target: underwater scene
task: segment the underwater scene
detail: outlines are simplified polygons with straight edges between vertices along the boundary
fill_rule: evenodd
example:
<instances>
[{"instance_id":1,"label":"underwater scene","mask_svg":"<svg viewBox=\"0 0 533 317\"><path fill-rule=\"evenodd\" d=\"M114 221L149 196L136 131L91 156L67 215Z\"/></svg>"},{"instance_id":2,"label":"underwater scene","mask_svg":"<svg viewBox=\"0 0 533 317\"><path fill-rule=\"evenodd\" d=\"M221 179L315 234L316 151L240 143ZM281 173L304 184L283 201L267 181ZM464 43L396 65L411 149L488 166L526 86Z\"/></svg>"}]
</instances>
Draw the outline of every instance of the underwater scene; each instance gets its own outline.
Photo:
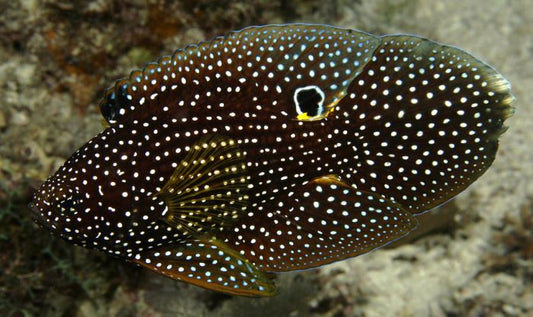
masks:
<instances>
[{"instance_id":1,"label":"underwater scene","mask_svg":"<svg viewBox=\"0 0 533 317\"><path fill-rule=\"evenodd\" d=\"M0 1L0 316L533 316L533 172L533 90L533 3L525 0L432 1L428 0L240 1L91 0L79 1Z\"/></svg>"}]
</instances>

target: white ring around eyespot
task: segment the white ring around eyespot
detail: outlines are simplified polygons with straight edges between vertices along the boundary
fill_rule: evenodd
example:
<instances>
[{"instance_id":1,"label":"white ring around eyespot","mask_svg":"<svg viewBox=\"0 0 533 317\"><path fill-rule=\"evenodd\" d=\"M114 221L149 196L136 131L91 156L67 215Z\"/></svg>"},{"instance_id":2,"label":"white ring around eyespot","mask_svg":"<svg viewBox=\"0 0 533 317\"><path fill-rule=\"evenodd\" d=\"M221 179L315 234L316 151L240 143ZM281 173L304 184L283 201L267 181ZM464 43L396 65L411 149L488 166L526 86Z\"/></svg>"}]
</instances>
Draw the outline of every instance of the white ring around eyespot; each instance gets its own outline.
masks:
<instances>
[{"instance_id":1,"label":"white ring around eyespot","mask_svg":"<svg viewBox=\"0 0 533 317\"><path fill-rule=\"evenodd\" d=\"M318 109L317 116L323 114L324 110L323 104L325 99L325 95L321 88L315 85L310 85L308 86L300 87L295 90L293 97L297 114L299 115L303 113L299 105L297 98L298 93L303 90L315 89L315 90L321 97L321 99L318 104Z\"/></svg>"}]
</instances>

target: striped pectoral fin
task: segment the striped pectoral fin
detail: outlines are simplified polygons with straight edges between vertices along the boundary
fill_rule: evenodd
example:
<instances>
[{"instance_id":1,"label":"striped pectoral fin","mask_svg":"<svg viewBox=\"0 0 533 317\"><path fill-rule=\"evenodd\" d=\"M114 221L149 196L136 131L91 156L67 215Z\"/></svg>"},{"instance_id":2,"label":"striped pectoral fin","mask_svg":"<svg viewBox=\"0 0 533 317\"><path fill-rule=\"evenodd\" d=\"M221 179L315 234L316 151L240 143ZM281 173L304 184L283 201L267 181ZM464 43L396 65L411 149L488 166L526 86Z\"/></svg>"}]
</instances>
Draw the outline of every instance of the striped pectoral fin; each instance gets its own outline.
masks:
<instances>
[{"instance_id":1,"label":"striped pectoral fin","mask_svg":"<svg viewBox=\"0 0 533 317\"><path fill-rule=\"evenodd\" d=\"M244 161L244 154L237 146L235 141L226 137L218 135L210 135L203 138L193 145L185 157L176 168L165 185L157 194L157 198L161 199L168 208L162 220L172 226L189 234L197 234L221 229L229 225L237 219L247 204L247 188L246 167Z\"/></svg>"},{"instance_id":2,"label":"striped pectoral fin","mask_svg":"<svg viewBox=\"0 0 533 317\"><path fill-rule=\"evenodd\" d=\"M416 227L417 223L415 217L400 206L378 194L355 189L347 185L334 176L326 176L312 181L287 195L284 200L278 202L271 212L240 220L245 230L239 230L240 240L236 241L234 237L227 237L230 245L235 244L237 249L245 251L245 255L253 262L266 271L287 271L315 267L362 254L384 245L405 235Z\"/></svg>"},{"instance_id":3,"label":"striped pectoral fin","mask_svg":"<svg viewBox=\"0 0 533 317\"><path fill-rule=\"evenodd\" d=\"M183 281L204 288L234 295L257 297L262 296L272 296L276 294L276 288L271 278L271 274L261 271L240 254L221 241L213 237L204 236L178 246L164 247L144 252L135 262L142 266L173 279Z\"/></svg>"}]
</instances>

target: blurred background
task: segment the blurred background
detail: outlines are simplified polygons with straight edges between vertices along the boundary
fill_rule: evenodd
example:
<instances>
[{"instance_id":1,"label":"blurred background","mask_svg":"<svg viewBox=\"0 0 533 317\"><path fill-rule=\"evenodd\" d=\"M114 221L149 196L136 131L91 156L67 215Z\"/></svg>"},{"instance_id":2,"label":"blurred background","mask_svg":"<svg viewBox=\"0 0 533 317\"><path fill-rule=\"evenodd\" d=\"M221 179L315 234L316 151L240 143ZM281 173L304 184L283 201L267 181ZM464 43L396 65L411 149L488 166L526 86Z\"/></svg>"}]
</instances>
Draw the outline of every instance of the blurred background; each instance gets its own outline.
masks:
<instances>
[{"instance_id":1,"label":"blurred background","mask_svg":"<svg viewBox=\"0 0 533 317\"><path fill-rule=\"evenodd\" d=\"M533 149L533 2L526 0L456 0L440 1L418 0L364 0L296 1L274 0L233 1L97 0L93 1L29 0L0 0L0 316L384 316L533 316ZM74 151L102 129L102 120L97 105L106 87L135 68L184 46L251 25L290 22L322 23L358 29L375 34L410 33L460 47L492 65L512 83L516 99L516 114L506 122L510 129L500 138L500 149L493 165L477 182L451 202L422 216L420 229L406 239L366 255L313 270L278 274L279 295L273 298L252 299L227 296L170 280L108 256L68 244L40 229L33 223L27 206L35 187L59 167Z\"/></svg>"}]
</instances>

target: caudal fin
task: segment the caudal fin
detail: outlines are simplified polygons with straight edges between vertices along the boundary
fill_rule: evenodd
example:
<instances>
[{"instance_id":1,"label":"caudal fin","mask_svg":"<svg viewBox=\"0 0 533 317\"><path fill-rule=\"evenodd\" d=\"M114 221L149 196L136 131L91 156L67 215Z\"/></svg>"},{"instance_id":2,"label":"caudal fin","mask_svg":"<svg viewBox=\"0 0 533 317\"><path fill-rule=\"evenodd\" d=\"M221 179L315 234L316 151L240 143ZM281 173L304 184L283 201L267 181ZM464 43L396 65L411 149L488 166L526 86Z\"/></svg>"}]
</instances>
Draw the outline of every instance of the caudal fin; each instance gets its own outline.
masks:
<instances>
[{"instance_id":1,"label":"caudal fin","mask_svg":"<svg viewBox=\"0 0 533 317\"><path fill-rule=\"evenodd\" d=\"M353 168L350 179L357 188L381 194L398 203L411 213L419 213L430 209L448 200L463 190L484 173L494 160L498 145L498 138L505 130L503 122L513 114L512 104L514 100L509 82L491 67L460 49L443 45L422 38L401 35L397 36L383 36L380 44L363 70L348 88L347 96L339 102L337 109L339 114L352 131L350 135L357 163Z\"/></svg>"}]
</instances>

